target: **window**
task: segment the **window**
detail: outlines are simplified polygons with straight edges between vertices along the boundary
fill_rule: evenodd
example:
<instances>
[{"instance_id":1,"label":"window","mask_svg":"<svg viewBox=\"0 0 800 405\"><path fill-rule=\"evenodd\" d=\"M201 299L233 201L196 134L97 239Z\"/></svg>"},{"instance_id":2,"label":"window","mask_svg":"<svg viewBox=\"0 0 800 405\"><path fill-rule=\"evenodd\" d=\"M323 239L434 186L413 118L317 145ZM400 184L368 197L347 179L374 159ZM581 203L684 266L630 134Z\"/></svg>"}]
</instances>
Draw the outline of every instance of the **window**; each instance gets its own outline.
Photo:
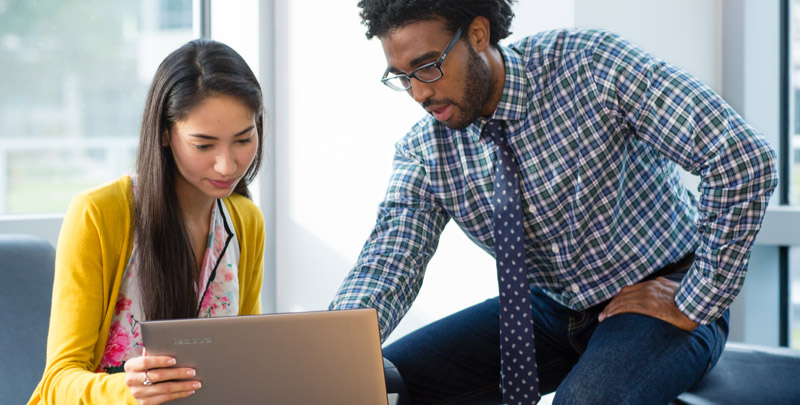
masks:
<instances>
[{"instance_id":1,"label":"window","mask_svg":"<svg viewBox=\"0 0 800 405\"><path fill-rule=\"evenodd\" d=\"M789 150L786 156L792 155L791 164L789 168L788 201L784 199L783 203L795 206L800 206L800 0L787 0L788 23L787 32L783 35L788 35L785 64L787 63L788 76L787 107L789 113L787 118L789 122L784 126L788 129L784 135L789 140L783 143ZM787 283L788 297L780 305L788 307L781 310L787 311L788 325L788 345L793 348L800 349L800 246L788 247L788 265L787 274L782 282Z\"/></svg>"},{"instance_id":2,"label":"window","mask_svg":"<svg viewBox=\"0 0 800 405\"><path fill-rule=\"evenodd\" d=\"M789 127L790 146L793 157L791 168L791 177L792 181L789 200L792 205L796 205L800 204L800 0L791 0L790 8L789 49L789 54L790 95L790 109L791 113L789 117L790 122Z\"/></svg>"},{"instance_id":3,"label":"window","mask_svg":"<svg viewBox=\"0 0 800 405\"><path fill-rule=\"evenodd\" d=\"M64 211L72 197L79 191L132 171L142 111L146 93L156 67L167 54L193 37L191 0L48 0L44 1L0 0L0 118L0 214L26 214Z\"/></svg>"},{"instance_id":4,"label":"window","mask_svg":"<svg viewBox=\"0 0 800 405\"><path fill-rule=\"evenodd\" d=\"M164 30L177 29L192 29L192 0L159 0L159 27Z\"/></svg>"}]
</instances>

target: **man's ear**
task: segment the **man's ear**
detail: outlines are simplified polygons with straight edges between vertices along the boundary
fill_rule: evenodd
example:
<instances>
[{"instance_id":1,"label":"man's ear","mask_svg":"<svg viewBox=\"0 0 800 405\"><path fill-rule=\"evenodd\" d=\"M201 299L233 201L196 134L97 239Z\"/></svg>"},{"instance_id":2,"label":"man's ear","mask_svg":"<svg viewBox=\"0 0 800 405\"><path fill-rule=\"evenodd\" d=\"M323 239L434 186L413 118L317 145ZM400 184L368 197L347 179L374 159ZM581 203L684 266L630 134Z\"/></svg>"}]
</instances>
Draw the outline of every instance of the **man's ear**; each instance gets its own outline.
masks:
<instances>
[{"instance_id":1,"label":"man's ear","mask_svg":"<svg viewBox=\"0 0 800 405\"><path fill-rule=\"evenodd\" d=\"M486 50L490 45L490 36L491 38L490 24L489 20L483 16L476 16L468 27L468 39L475 51L480 52Z\"/></svg>"}]
</instances>

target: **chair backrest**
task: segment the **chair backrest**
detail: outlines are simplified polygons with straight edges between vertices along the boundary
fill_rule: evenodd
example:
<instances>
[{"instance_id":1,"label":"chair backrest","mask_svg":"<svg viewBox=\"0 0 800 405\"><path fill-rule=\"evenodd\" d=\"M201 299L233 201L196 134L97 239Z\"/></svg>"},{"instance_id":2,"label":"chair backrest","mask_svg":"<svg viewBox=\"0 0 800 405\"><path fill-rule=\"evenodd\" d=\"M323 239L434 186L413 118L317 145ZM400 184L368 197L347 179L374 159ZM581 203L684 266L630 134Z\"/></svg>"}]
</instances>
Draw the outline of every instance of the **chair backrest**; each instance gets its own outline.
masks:
<instances>
[{"instance_id":1,"label":"chair backrest","mask_svg":"<svg viewBox=\"0 0 800 405\"><path fill-rule=\"evenodd\" d=\"M0 234L0 360L0 391L3 403L23 404L27 402L41 377L45 366L46 350L46 340L49 322L55 257L55 250L47 241L30 235L8 234Z\"/></svg>"}]
</instances>

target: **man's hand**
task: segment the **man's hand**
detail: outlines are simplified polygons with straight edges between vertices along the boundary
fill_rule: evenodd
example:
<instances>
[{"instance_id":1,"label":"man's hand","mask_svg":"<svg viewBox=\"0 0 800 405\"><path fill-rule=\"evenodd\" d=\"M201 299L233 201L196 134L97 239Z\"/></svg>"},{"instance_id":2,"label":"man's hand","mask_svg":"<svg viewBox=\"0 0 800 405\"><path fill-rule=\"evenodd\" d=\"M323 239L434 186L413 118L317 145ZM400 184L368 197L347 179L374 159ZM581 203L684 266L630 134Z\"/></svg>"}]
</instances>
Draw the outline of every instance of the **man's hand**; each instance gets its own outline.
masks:
<instances>
[{"instance_id":1,"label":"man's hand","mask_svg":"<svg viewBox=\"0 0 800 405\"><path fill-rule=\"evenodd\" d=\"M598 316L600 322L611 316L622 313L638 313L660 319L688 332L693 330L699 325L680 311L674 301L675 294L680 283L659 276L654 280L647 281L623 287Z\"/></svg>"}]
</instances>

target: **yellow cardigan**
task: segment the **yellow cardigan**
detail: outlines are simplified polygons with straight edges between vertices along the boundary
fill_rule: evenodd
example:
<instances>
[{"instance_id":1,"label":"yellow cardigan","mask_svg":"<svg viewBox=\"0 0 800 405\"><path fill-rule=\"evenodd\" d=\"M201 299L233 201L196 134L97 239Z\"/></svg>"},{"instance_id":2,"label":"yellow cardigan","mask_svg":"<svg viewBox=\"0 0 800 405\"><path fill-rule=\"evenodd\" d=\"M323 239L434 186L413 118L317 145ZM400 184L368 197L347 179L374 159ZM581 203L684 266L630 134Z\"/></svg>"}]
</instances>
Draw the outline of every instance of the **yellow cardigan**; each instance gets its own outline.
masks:
<instances>
[{"instance_id":1,"label":"yellow cardigan","mask_svg":"<svg viewBox=\"0 0 800 405\"><path fill-rule=\"evenodd\" d=\"M80 194L74 198L66 214L59 236L56 258L52 305L47 346L47 360L43 376L28 404L136 404L124 382L125 373L110 374L95 373L104 352L122 277L132 251L133 239L133 198L130 176L124 176L115 181ZM264 240L265 236L263 215L251 201L240 195L234 194L224 200L235 227L241 250L238 274L240 297L239 315L261 313L260 292L262 284Z\"/></svg>"}]
</instances>

